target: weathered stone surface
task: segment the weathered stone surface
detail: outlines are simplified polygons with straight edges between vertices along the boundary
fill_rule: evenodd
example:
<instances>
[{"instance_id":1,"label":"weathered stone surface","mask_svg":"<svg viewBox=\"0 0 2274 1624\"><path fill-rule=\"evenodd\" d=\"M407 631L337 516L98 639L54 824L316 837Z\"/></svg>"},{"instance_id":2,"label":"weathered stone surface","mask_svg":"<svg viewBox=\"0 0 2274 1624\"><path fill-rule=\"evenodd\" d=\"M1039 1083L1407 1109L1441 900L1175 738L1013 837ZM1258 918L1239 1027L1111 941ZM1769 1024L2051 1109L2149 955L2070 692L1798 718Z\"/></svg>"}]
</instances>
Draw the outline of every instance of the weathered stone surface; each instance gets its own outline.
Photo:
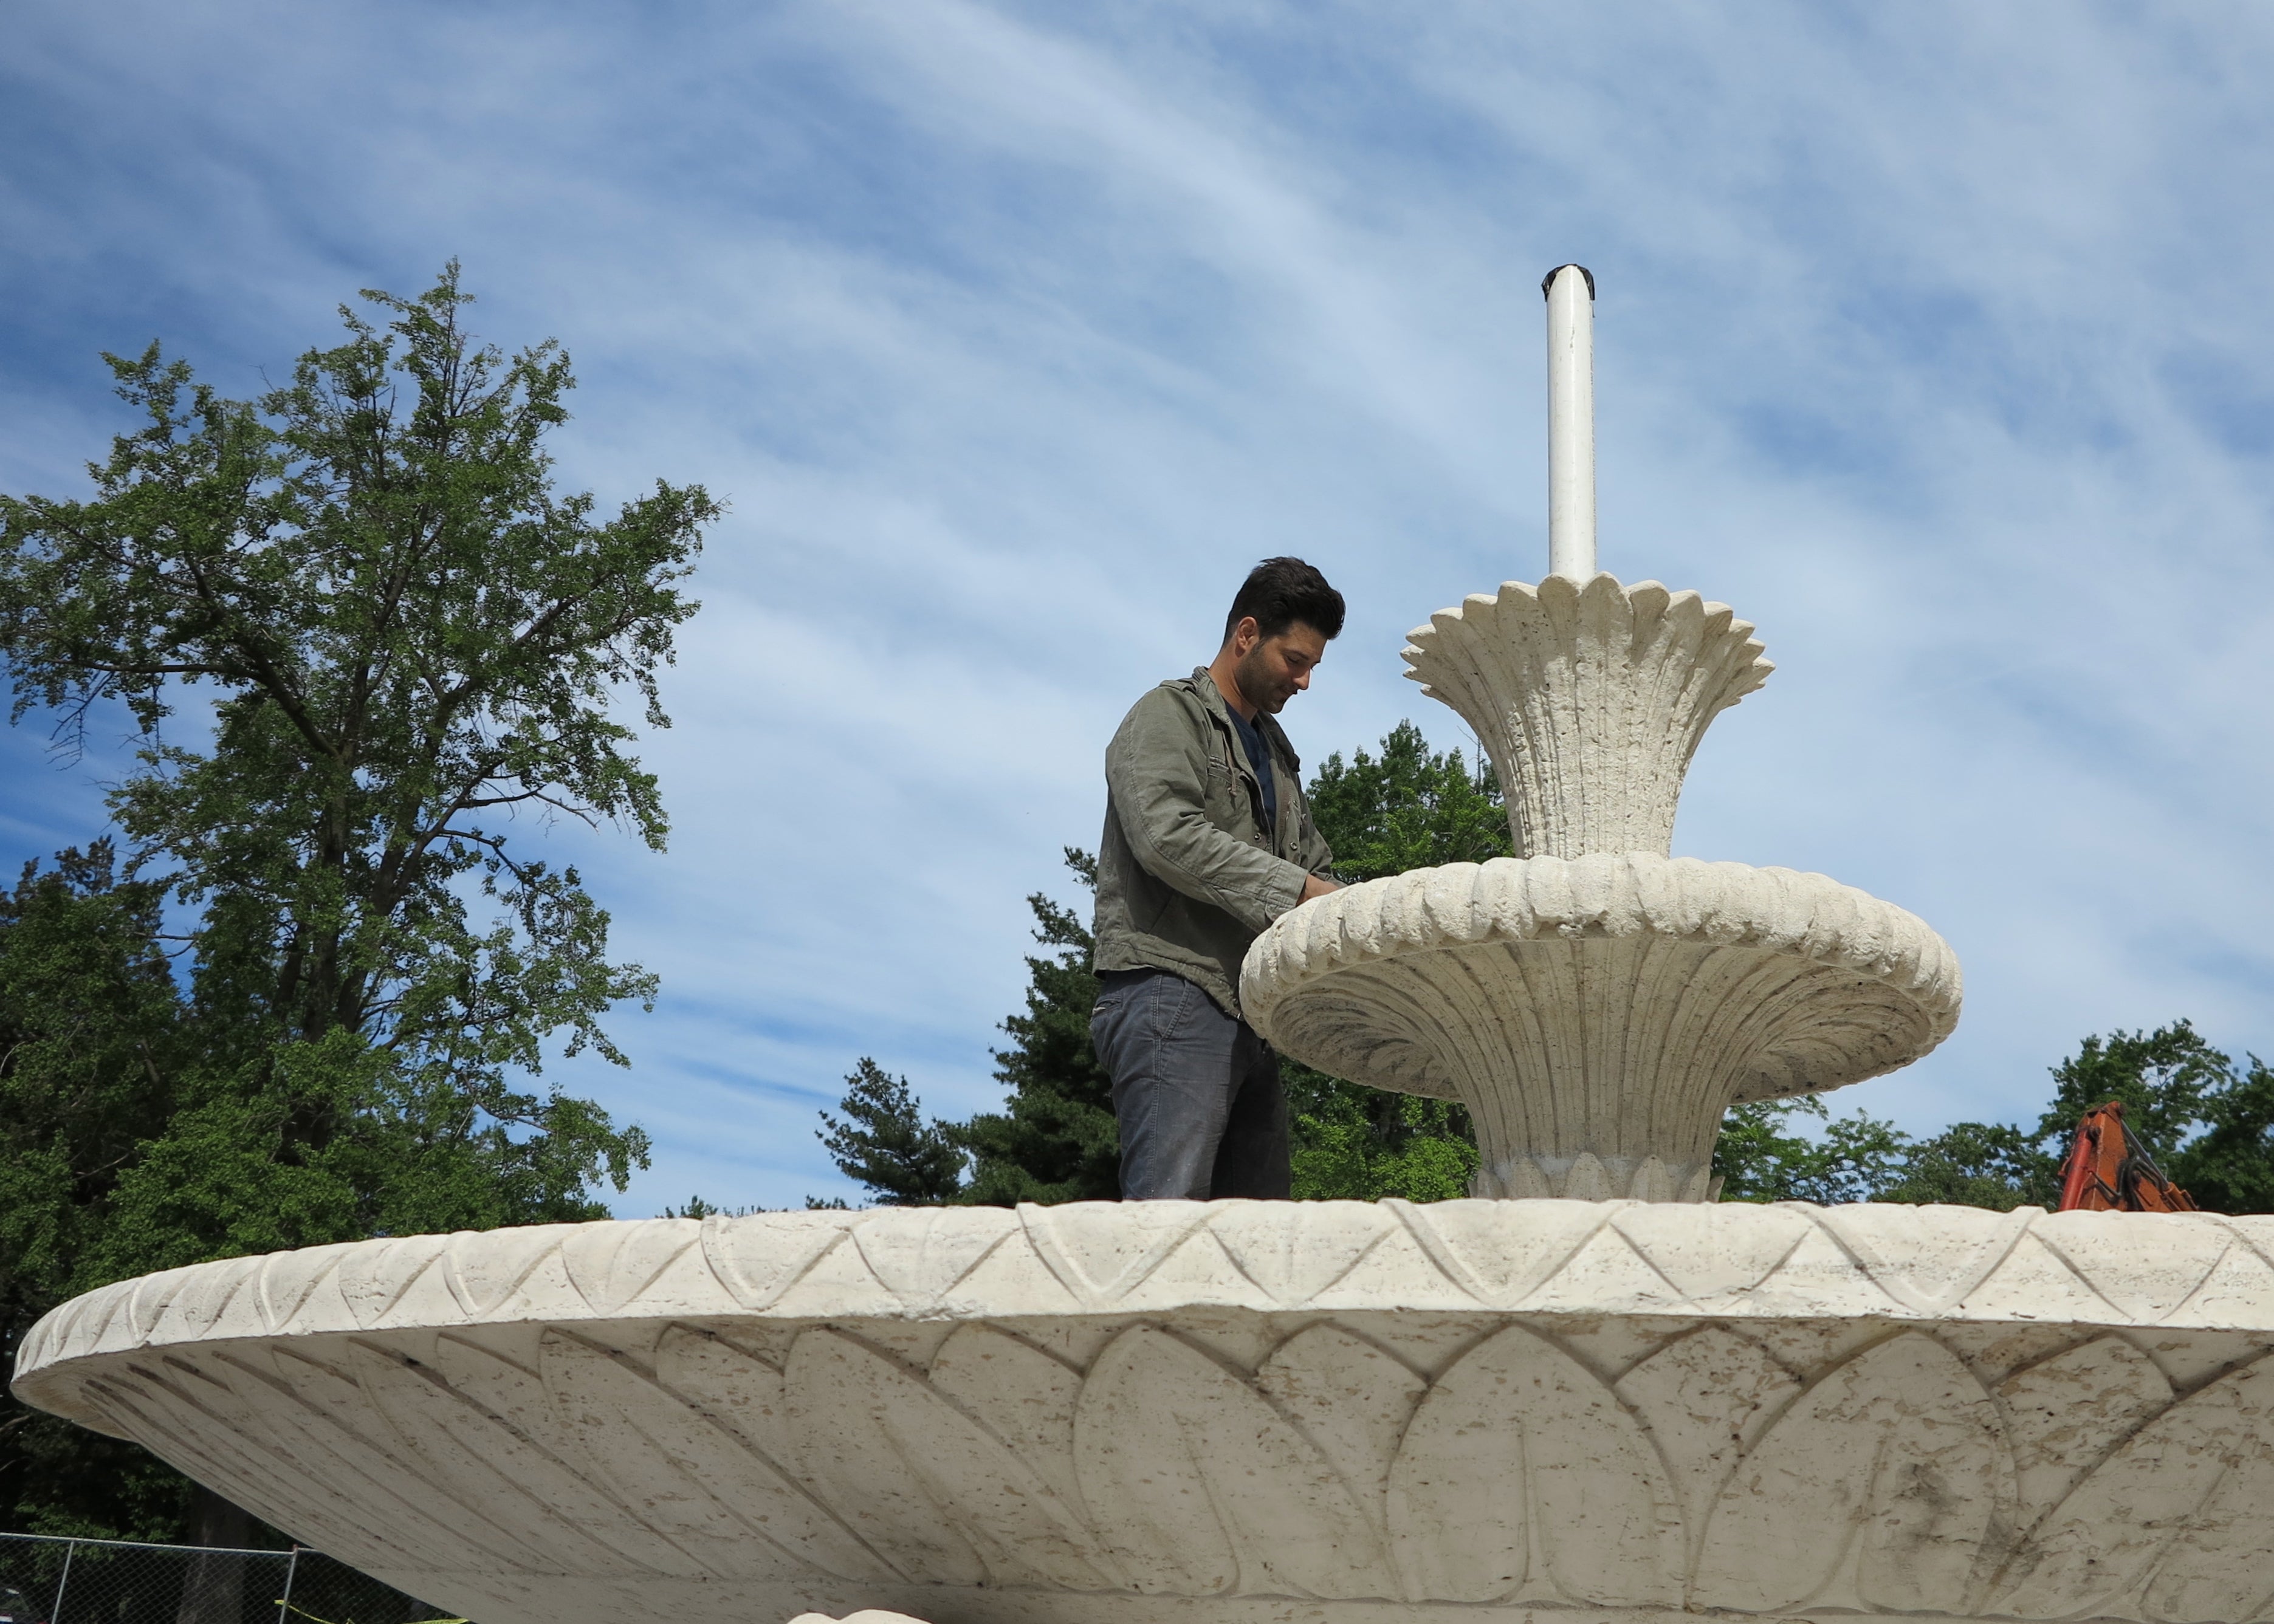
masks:
<instances>
[{"instance_id":1,"label":"weathered stone surface","mask_svg":"<svg viewBox=\"0 0 2274 1624\"><path fill-rule=\"evenodd\" d=\"M1317 899L1276 921L1252 946L1240 989L1246 1017L1281 1049L1332 1074L1385 1088L1458 1099L1470 1108L1484 1154L1476 1194L1705 1200L1713 1139L1728 1103L1830 1089L1894 1070L1936 1047L1956 1025L1963 993L1955 954L1916 916L1821 876L1635 853L1448 865L1370 882Z\"/></svg>"},{"instance_id":2,"label":"weathered stone surface","mask_svg":"<svg viewBox=\"0 0 2274 1624\"><path fill-rule=\"evenodd\" d=\"M2255 1623L2274 1613L2274 1218L1519 1200L1408 1204L1178 1203L816 1214L576 1226L368 1243L175 1270L78 1298L34 1328L16 1381L26 1400L149 1447L293 1533L483 1624L610 1624L629 1607L718 1624L883 1608L944 1624L1329 1619L1390 1624L1449 1605L1498 1619L1548 1607L1638 1622L1698 1612Z\"/></svg>"},{"instance_id":3,"label":"weathered stone surface","mask_svg":"<svg viewBox=\"0 0 2274 1624\"><path fill-rule=\"evenodd\" d=\"M1505 793L1517 858L1414 871L1319 898L1276 921L1252 946L1241 978L1244 1012L1280 1049L1331 1074L1382 1087L1462 1100L1476 1122L1482 1154L1474 1195L1699 1202L1712 1198L1712 1141L1730 1103L1830 1089L1894 1070L1936 1047L1957 1022L1962 993L1950 948L1916 916L1818 875L1668 858L1675 815L1687 764L1712 718L1760 686L1771 670L1749 625L1696 594L1595 575L1583 584L1558 576L1473 597L1411 634L1408 674L1464 716L1492 758Z\"/></svg>"},{"instance_id":4,"label":"weathered stone surface","mask_svg":"<svg viewBox=\"0 0 2274 1624\"><path fill-rule=\"evenodd\" d=\"M1487 751L1505 793L1517 855L1575 857L1595 853L1668 853L1678 799L1688 763L1713 718L1764 684L1773 669L1749 623L1736 620L1730 607L1649 581L1628 587L1600 573L1583 585L1555 575L1532 586L1510 581L1492 595L1476 594L1409 634L1408 676L1464 717Z\"/></svg>"}]
</instances>

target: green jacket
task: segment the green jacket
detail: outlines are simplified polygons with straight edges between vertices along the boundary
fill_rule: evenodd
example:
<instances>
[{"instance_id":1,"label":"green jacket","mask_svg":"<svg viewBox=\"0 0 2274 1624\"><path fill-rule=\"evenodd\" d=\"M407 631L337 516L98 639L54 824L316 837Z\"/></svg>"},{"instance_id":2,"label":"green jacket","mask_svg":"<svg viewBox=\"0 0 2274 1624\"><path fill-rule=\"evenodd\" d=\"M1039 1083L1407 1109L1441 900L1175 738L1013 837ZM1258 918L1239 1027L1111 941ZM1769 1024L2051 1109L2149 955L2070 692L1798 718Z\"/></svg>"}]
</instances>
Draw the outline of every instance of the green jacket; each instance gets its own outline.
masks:
<instances>
[{"instance_id":1,"label":"green jacket","mask_svg":"<svg viewBox=\"0 0 2274 1624\"><path fill-rule=\"evenodd\" d=\"M1261 929L1299 903L1306 875L1324 874L1332 858L1302 793L1299 762L1275 718L1260 713L1256 720L1273 762L1277 814L1276 829L1264 827L1261 789L1218 688L1204 666L1186 679L1165 681L1139 700L1121 723L1105 754L1108 805L1099 853L1095 917L1095 966L1099 972L1159 968L1193 981L1229 1013L1239 1015L1237 991L1243 956Z\"/></svg>"}]
</instances>

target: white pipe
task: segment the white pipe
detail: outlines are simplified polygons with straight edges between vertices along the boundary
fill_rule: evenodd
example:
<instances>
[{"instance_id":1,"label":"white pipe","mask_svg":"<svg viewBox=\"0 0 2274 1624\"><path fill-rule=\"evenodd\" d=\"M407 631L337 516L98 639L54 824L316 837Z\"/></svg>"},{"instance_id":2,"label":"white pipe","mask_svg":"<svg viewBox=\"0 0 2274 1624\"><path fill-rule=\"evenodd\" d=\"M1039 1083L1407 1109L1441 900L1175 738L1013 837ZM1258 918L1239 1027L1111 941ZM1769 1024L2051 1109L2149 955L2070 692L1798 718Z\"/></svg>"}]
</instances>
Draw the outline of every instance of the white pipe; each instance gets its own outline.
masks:
<instances>
[{"instance_id":1,"label":"white pipe","mask_svg":"<svg viewBox=\"0 0 2274 1624\"><path fill-rule=\"evenodd\" d=\"M1548 367L1549 530L1551 573L1585 583L1597 572L1593 323L1593 286L1591 274L1578 265L1566 265L1551 271L1541 285L1546 297Z\"/></svg>"}]
</instances>

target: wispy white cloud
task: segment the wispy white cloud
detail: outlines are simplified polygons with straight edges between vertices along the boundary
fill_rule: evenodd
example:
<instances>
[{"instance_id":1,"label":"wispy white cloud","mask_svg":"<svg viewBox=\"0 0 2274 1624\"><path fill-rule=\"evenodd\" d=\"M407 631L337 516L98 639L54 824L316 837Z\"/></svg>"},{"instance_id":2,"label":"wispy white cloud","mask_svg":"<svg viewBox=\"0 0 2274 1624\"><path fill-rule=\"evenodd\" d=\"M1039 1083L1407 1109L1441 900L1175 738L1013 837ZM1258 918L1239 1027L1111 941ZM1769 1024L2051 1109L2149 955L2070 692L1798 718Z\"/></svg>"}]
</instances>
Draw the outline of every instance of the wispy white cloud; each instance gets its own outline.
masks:
<instances>
[{"instance_id":1,"label":"wispy white cloud","mask_svg":"<svg viewBox=\"0 0 2274 1624\"><path fill-rule=\"evenodd\" d=\"M459 253L498 339L566 338L585 379L563 472L613 500L665 474L730 496L668 698L680 725L650 742L677 822L671 855L557 831L614 907L621 946L666 976L658 1015L621 1022L637 1067L569 1073L658 1133L659 1163L621 1210L684 1199L780 1203L839 1187L809 1131L855 1056L871 1052L947 1110L987 1104L992 1023L1018 1003L1027 890L1058 884L1057 848L1096 839L1102 741L1142 686L1204 658L1230 585L1264 553L1314 556L1351 595L1352 623L1290 725L1310 756L1367 742L1407 714L1450 743L1461 730L1399 678L1401 633L1460 594L1537 571L1542 530L1538 275L1576 257L1599 274L1606 563L1724 598L1760 625L1781 672L1707 739L1685 807L1680 850L1823 870L1917 909L1955 943L1970 978L1968 1019L1944 1052L1850 1096L1914 1124L2035 1109L2044 1068L2085 1032L2189 1015L2231 1046L2270 1044L2268 863L2274 319L2268 314L2270 24L2254 8L1102 4L859 0L772 6L19 7L0 79L0 488L67 487L108 420L92 351L162 335L238 393L326 333L331 305L358 285L407 286ZM9 740L0 835L26 855L98 813L94 792L35 775L24 738Z\"/></svg>"}]
</instances>

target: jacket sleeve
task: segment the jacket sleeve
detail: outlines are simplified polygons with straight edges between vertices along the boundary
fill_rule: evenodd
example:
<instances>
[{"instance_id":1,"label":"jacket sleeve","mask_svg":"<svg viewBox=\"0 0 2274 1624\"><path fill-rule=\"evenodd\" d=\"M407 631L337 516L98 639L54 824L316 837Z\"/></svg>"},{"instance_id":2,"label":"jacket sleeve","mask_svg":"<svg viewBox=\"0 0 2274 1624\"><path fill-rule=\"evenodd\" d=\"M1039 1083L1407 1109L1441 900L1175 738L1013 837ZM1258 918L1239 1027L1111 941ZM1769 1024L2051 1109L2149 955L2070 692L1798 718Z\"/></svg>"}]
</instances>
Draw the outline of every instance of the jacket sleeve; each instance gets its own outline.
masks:
<instances>
[{"instance_id":1,"label":"jacket sleeve","mask_svg":"<svg viewBox=\"0 0 2274 1624\"><path fill-rule=\"evenodd\" d=\"M1306 870L1216 826L1206 814L1206 735L1195 728L1190 708L1167 688L1157 688L1138 702L1117 732L1105 755L1108 789L1123 832L1138 862L1154 876L1184 894L1222 909L1250 929L1260 930L1299 902Z\"/></svg>"}]
</instances>

